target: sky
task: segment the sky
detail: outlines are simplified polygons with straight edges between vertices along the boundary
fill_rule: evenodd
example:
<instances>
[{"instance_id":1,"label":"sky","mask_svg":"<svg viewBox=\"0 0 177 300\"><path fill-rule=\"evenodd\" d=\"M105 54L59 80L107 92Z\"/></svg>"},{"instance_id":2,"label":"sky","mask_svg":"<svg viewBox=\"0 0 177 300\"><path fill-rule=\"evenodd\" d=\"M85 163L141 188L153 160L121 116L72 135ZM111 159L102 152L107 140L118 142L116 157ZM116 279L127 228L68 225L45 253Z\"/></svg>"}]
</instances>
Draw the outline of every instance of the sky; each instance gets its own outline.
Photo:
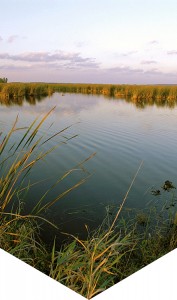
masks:
<instances>
[{"instance_id":1,"label":"sky","mask_svg":"<svg viewBox=\"0 0 177 300\"><path fill-rule=\"evenodd\" d=\"M50 82L83 83L144 84L177 84L177 0L171 0L47 0L0 0L0 77L7 77L9 82L21 81L26 82Z\"/></svg>"}]
</instances>

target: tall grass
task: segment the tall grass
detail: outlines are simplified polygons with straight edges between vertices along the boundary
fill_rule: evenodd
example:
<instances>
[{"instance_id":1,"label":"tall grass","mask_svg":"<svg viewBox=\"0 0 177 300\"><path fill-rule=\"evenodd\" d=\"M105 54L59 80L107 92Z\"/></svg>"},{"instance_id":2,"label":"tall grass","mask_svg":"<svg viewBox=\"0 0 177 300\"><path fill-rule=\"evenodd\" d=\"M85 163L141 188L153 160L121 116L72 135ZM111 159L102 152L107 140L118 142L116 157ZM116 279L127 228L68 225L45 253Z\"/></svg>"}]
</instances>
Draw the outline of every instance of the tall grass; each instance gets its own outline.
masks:
<instances>
[{"instance_id":1,"label":"tall grass","mask_svg":"<svg viewBox=\"0 0 177 300\"><path fill-rule=\"evenodd\" d=\"M155 103L162 106L165 105L172 106L176 104L177 100L177 85L121 85L99 84L81 84L43 83L0 83L0 97L2 104L5 100L8 104L8 100L16 100L20 98L32 99L36 98L40 99L40 97L51 96L54 92L69 93L97 94L99 95L101 94L109 97L120 98L124 98L129 99L139 106L142 106Z\"/></svg>"},{"instance_id":2,"label":"tall grass","mask_svg":"<svg viewBox=\"0 0 177 300\"><path fill-rule=\"evenodd\" d=\"M19 128L18 125L18 116L16 119L10 131L5 136L1 132L0 153L0 247L35 266L39 266L40 257L46 257L46 251L40 240L40 222L47 222L52 226L56 226L47 220L45 219L44 212L45 211L60 199L80 185L85 182L86 178L82 179L62 193L53 198L47 199L49 192L57 186L61 181L72 173L72 169L68 171L60 177L55 179L56 181L47 191L45 190L41 198L37 199L36 203L33 208L31 214L26 215L24 214L25 198L26 194L31 190L32 186L37 184L37 182L31 183L29 180L30 171L35 168L36 165L59 146L64 142L61 142L47 150L43 145L53 138L69 128L67 127L60 131L49 137L44 134L43 135L39 134L39 130L45 121L55 108L52 108L49 112L40 119L35 119L29 127ZM22 136L19 138L15 138L18 130L22 131ZM82 164L91 157L95 154L93 154L80 164ZM65 143L68 142L66 138Z\"/></svg>"},{"instance_id":3,"label":"tall grass","mask_svg":"<svg viewBox=\"0 0 177 300\"><path fill-rule=\"evenodd\" d=\"M131 236L131 232L124 236L121 235L120 232L109 231L109 228L105 228L101 226L90 235L88 234L87 240L81 240L74 236L72 241L68 244L64 245L59 251L56 251L54 246L51 257L50 271L49 276L58 281L89 299L113 285L118 275L117 272L119 263L121 260L123 255L128 252L133 243Z\"/></svg>"},{"instance_id":4,"label":"tall grass","mask_svg":"<svg viewBox=\"0 0 177 300\"><path fill-rule=\"evenodd\" d=\"M60 249L56 249L55 242L51 252L50 271L49 276L58 281L89 299L108 288L119 282L162 256L177 247L177 223L174 209L167 215L164 207L160 212L153 206L145 210L139 211L131 211L134 213L122 216L121 214L126 197L114 217L111 221L107 208L107 213L103 223L91 233L86 226L88 234L87 239L81 240L76 236L71 236L72 240L64 245Z\"/></svg>"}]
</instances>

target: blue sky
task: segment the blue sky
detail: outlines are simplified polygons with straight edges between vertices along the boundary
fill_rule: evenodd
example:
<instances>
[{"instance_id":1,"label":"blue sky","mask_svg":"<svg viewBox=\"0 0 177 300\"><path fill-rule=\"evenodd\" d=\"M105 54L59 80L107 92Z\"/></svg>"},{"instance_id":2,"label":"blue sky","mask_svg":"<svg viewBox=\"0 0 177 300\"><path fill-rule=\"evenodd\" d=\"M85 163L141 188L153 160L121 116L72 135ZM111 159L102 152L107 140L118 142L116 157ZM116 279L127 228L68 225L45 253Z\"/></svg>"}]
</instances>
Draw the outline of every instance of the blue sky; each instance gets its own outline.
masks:
<instances>
[{"instance_id":1,"label":"blue sky","mask_svg":"<svg viewBox=\"0 0 177 300\"><path fill-rule=\"evenodd\" d=\"M11 81L31 81L64 82L114 83L147 84L156 83L177 83L177 0L171 0L65 0L0 0L1 7L0 30L0 77L6 77Z\"/></svg>"}]
</instances>

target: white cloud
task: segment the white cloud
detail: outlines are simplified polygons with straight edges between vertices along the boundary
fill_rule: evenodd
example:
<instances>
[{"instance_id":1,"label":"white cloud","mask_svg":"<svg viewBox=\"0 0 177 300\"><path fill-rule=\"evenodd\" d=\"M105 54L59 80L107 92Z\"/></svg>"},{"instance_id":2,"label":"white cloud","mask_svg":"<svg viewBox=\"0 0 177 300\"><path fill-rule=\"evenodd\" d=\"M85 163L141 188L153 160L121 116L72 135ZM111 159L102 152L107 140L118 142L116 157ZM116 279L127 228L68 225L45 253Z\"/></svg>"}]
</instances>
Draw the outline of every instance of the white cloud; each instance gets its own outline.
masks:
<instances>
[{"instance_id":1,"label":"white cloud","mask_svg":"<svg viewBox=\"0 0 177 300\"><path fill-rule=\"evenodd\" d=\"M155 68L153 68L149 70L144 70L143 68L139 68L121 67L120 68L119 66L103 70L105 71L105 78L109 78L109 82L112 83L120 83L139 84L143 84L164 83L162 84L176 83L177 72L163 72Z\"/></svg>"},{"instance_id":2,"label":"white cloud","mask_svg":"<svg viewBox=\"0 0 177 300\"><path fill-rule=\"evenodd\" d=\"M74 43L77 48L81 48L87 46L88 44L88 42L84 41L78 41L80 42L76 42Z\"/></svg>"},{"instance_id":3,"label":"white cloud","mask_svg":"<svg viewBox=\"0 0 177 300\"><path fill-rule=\"evenodd\" d=\"M106 69L106 70L110 72L110 71L113 72L128 74L137 73L142 73L144 72L143 69L135 69L128 67L122 67L116 66L118 67L114 67Z\"/></svg>"},{"instance_id":4,"label":"white cloud","mask_svg":"<svg viewBox=\"0 0 177 300\"><path fill-rule=\"evenodd\" d=\"M139 64L134 62L132 66L132 60L130 60L130 64L128 66L128 60L125 65L121 64L110 67L104 67L100 65L94 57L84 57L78 52L67 52L59 50L54 52L27 52L15 54L5 53L0 53L0 68L6 71L6 77L10 78L14 76L14 81L18 80L27 81L45 81L52 82L50 81L71 82L79 82L112 83L154 83L175 83L177 74L175 70L167 71L166 72L156 68L149 68L158 62L155 60L142 60ZM130 55L136 51L130 51L125 54Z\"/></svg>"},{"instance_id":5,"label":"white cloud","mask_svg":"<svg viewBox=\"0 0 177 300\"><path fill-rule=\"evenodd\" d=\"M96 66L95 60L96 59L87 57L85 58L80 55L80 53L73 53L61 51L59 51L55 53L45 52L30 52L13 55L14 54L2 53L0 55L0 60L2 60L7 59L5 60L19 61L34 62L38 63L45 62L45 63L52 62L64 61L68 61L74 64L82 64L86 63L91 65Z\"/></svg>"},{"instance_id":6,"label":"white cloud","mask_svg":"<svg viewBox=\"0 0 177 300\"><path fill-rule=\"evenodd\" d=\"M170 55L177 55L177 50L170 50L172 51L168 51L167 54Z\"/></svg>"},{"instance_id":7,"label":"white cloud","mask_svg":"<svg viewBox=\"0 0 177 300\"><path fill-rule=\"evenodd\" d=\"M155 45L160 43L156 40L151 40L153 41L149 41L148 44Z\"/></svg>"},{"instance_id":8,"label":"white cloud","mask_svg":"<svg viewBox=\"0 0 177 300\"><path fill-rule=\"evenodd\" d=\"M126 57L137 53L139 51L129 51L127 52L119 54L122 56L125 56Z\"/></svg>"},{"instance_id":9,"label":"white cloud","mask_svg":"<svg viewBox=\"0 0 177 300\"><path fill-rule=\"evenodd\" d=\"M22 53L18 54L0 53L0 61L2 65L1 68L6 69L20 70L25 69L31 68L31 70L37 70L43 69L58 70L77 69L75 70L86 69L98 69L99 65L94 58L84 57L81 56L80 53L75 53L60 51L54 53L46 52L30 52Z\"/></svg>"},{"instance_id":10,"label":"white cloud","mask_svg":"<svg viewBox=\"0 0 177 300\"><path fill-rule=\"evenodd\" d=\"M18 37L18 35L13 35L9 36L9 38L7 40L8 43L13 43Z\"/></svg>"},{"instance_id":11,"label":"white cloud","mask_svg":"<svg viewBox=\"0 0 177 300\"><path fill-rule=\"evenodd\" d=\"M141 61L141 64L149 65L150 64L156 64L158 62L154 60L143 60L145 61Z\"/></svg>"}]
</instances>

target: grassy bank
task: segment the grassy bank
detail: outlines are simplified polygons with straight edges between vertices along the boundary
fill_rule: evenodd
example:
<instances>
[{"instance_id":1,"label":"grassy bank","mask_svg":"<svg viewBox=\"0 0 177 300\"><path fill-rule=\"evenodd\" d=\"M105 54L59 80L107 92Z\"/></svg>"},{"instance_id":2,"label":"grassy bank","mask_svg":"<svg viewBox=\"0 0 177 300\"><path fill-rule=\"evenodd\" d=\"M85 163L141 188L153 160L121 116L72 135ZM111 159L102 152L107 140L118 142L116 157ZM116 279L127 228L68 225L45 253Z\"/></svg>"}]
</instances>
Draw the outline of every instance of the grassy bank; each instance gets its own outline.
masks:
<instances>
[{"instance_id":1,"label":"grassy bank","mask_svg":"<svg viewBox=\"0 0 177 300\"><path fill-rule=\"evenodd\" d=\"M141 104L144 105L148 103L152 105L154 101L160 105L172 105L176 103L177 99L177 85L121 85L99 84L64 84L28 83L0 83L0 95L1 101L7 101L11 99L15 99L22 98L26 97L28 99L34 97L38 98L46 96L51 96L54 92L69 93L80 93L87 94L104 95L110 97L120 98L124 98L129 99L137 104Z\"/></svg>"},{"instance_id":2,"label":"grassy bank","mask_svg":"<svg viewBox=\"0 0 177 300\"><path fill-rule=\"evenodd\" d=\"M105 218L100 226L91 232L86 225L87 237L85 240L81 240L76 236L71 236L68 232L63 236L69 236L69 242L64 242L60 249L55 244L55 236L53 246L46 245L41 239L40 232L40 228L44 222L48 222L52 226L56 226L45 219L45 211L63 196L71 191L83 183L85 179L79 182L61 195L58 195L55 199L51 199L44 201L47 196L49 191L44 191L44 195L37 202L31 213L27 215L24 213L25 203L24 201L26 193L31 189L33 183L28 182L30 172L35 166L40 161L54 150L53 147L46 152L41 146L48 141L50 137L43 136L39 135L39 130L45 120L53 109L40 120L36 120L27 128L18 128L18 119L16 119L12 128L5 136L1 135L0 158L0 247L79 293L89 299L165 254L177 247L177 217L174 206L176 202L175 195L169 205L163 205L160 211L156 209L153 205L150 209L141 211L133 211L123 215L124 207L128 194L136 178L138 171L132 181L120 207L111 215L108 206L106 209ZM12 137L16 134L17 130L24 130L24 136L12 143ZM173 187L165 184L163 190L165 200L165 193L170 192ZM62 181L62 178L67 176L71 173L69 170L63 177L56 180L56 184ZM158 190L154 192L154 197L158 197Z\"/></svg>"}]
</instances>

